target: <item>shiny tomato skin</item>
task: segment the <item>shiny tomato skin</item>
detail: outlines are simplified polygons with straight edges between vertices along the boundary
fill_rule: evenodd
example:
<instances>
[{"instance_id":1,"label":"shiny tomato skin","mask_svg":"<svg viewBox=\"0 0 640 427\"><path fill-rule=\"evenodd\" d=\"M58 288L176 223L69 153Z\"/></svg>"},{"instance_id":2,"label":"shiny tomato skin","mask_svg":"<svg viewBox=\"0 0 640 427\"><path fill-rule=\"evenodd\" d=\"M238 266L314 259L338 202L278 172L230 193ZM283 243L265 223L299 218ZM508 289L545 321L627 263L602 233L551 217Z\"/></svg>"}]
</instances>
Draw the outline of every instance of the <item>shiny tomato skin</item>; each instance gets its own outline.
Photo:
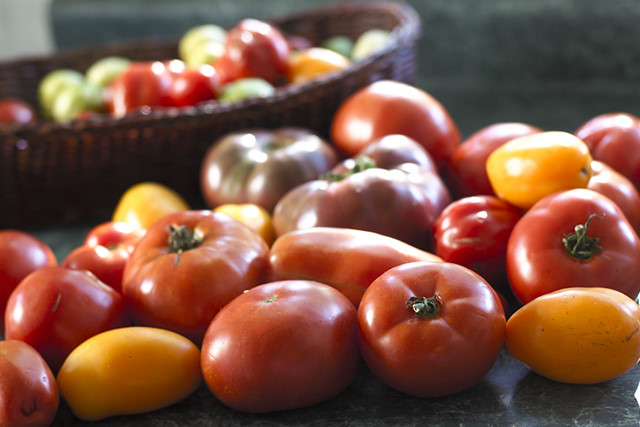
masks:
<instances>
[{"instance_id":1,"label":"shiny tomato skin","mask_svg":"<svg viewBox=\"0 0 640 427\"><path fill-rule=\"evenodd\" d=\"M168 95L173 106L181 107L186 106L194 106L201 102L212 100L218 96L221 88L220 79L215 69L209 65L204 65L196 69L188 68L176 74L173 79Z\"/></svg>"},{"instance_id":2,"label":"shiny tomato skin","mask_svg":"<svg viewBox=\"0 0 640 427\"><path fill-rule=\"evenodd\" d=\"M356 334L356 310L346 297L332 287L317 282L302 280L289 280L262 284L245 292L226 305L213 320L206 333L201 352L201 367L205 381L216 398L233 409L246 412L261 413L295 409L320 403L336 396L347 388L355 378L360 365L360 358Z\"/></svg>"},{"instance_id":3,"label":"shiny tomato skin","mask_svg":"<svg viewBox=\"0 0 640 427\"><path fill-rule=\"evenodd\" d=\"M619 207L611 199L590 189L573 189L552 194L536 203L518 222L510 235L507 247L507 272L511 287L515 295L522 303L526 303L541 295L566 287L611 287L635 299L640 291L640 240ZM563 238L573 234L576 226L584 226L591 216L586 235L599 240L595 243L602 248L588 260L577 259L569 254L563 243Z\"/></svg>"},{"instance_id":4,"label":"shiny tomato skin","mask_svg":"<svg viewBox=\"0 0 640 427\"><path fill-rule=\"evenodd\" d=\"M150 228L137 245L125 267L123 278L122 291L132 311L135 323L142 326L150 326L168 329L185 336L200 346L205 332L212 319L221 308L238 295L260 283L268 263L269 247L257 231L224 213L207 210L191 210L172 214L160 220ZM185 245L173 247L170 241L181 228L191 235Z\"/></svg>"},{"instance_id":5,"label":"shiny tomato skin","mask_svg":"<svg viewBox=\"0 0 640 427\"><path fill-rule=\"evenodd\" d=\"M620 130L632 128L636 126L640 123L640 117L626 112L610 112L601 114L591 118L578 127L574 133L579 138L583 140L588 146L590 151L596 151L602 140L609 134Z\"/></svg>"},{"instance_id":6,"label":"shiny tomato skin","mask_svg":"<svg viewBox=\"0 0 640 427\"><path fill-rule=\"evenodd\" d=\"M0 425L6 426L38 427L51 425L56 415L59 405L59 391L55 377L47 364L40 354L31 346L23 341L15 340L1 340L0 345Z\"/></svg>"},{"instance_id":7,"label":"shiny tomato skin","mask_svg":"<svg viewBox=\"0 0 640 427\"><path fill-rule=\"evenodd\" d=\"M42 268L32 273L21 282L9 298L5 314L5 338L21 340L33 346L48 363L52 371L56 373L69 353L80 343L99 332L128 325L130 318L121 295L112 288L102 282L89 272L57 266Z\"/></svg>"},{"instance_id":8,"label":"shiny tomato skin","mask_svg":"<svg viewBox=\"0 0 640 427\"><path fill-rule=\"evenodd\" d=\"M20 124L37 122L38 118L36 111L28 102L15 98L4 98L0 100L0 124L16 123Z\"/></svg>"},{"instance_id":9,"label":"shiny tomato skin","mask_svg":"<svg viewBox=\"0 0 640 427\"><path fill-rule=\"evenodd\" d=\"M121 117L128 113L143 107L166 107L171 106L171 100L169 94L172 85L174 74L165 63L158 61L134 62L109 85L109 94L110 110L114 116Z\"/></svg>"},{"instance_id":10,"label":"shiny tomato skin","mask_svg":"<svg viewBox=\"0 0 640 427\"><path fill-rule=\"evenodd\" d=\"M441 173L447 170L451 156L460 142L460 135L457 125L443 105L428 93L418 88L405 83L388 80L381 80L368 85L354 93L340 105L334 116L330 131L332 140L338 149L349 155L353 155L359 152L369 143L386 135L401 134L412 138L421 144L435 160Z\"/></svg>"},{"instance_id":11,"label":"shiny tomato skin","mask_svg":"<svg viewBox=\"0 0 640 427\"><path fill-rule=\"evenodd\" d=\"M479 383L493 366L502 348L505 337L505 316L501 301L496 292L479 275L464 267L451 263L414 262L394 267L379 277L369 286L362 299L358 312L358 333L361 352L367 365L380 380L389 386L406 394L418 397L433 397L444 396L467 390ZM434 296L440 310L436 318L420 318L408 303L413 297L430 298Z\"/></svg>"},{"instance_id":12,"label":"shiny tomato skin","mask_svg":"<svg viewBox=\"0 0 640 427\"><path fill-rule=\"evenodd\" d=\"M435 223L433 229L435 246L434 253L445 261L463 265L479 274L497 291L502 293L510 291L506 273L506 250L509 236L515 225L522 216L522 211L494 196L485 195L460 198L447 206Z\"/></svg>"},{"instance_id":13,"label":"shiny tomato skin","mask_svg":"<svg viewBox=\"0 0 640 427\"><path fill-rule=\"evenodd\" d=\"M580 384L600 383L617 377L633 368L640 359L640 309L637 303L622 293L609 288L597 287L572 287L554 291L539 297L524 305L508 319L506 333L506 346L511 355L527 365L535 372L556 381Z\"/></svg>"}]
</instances>

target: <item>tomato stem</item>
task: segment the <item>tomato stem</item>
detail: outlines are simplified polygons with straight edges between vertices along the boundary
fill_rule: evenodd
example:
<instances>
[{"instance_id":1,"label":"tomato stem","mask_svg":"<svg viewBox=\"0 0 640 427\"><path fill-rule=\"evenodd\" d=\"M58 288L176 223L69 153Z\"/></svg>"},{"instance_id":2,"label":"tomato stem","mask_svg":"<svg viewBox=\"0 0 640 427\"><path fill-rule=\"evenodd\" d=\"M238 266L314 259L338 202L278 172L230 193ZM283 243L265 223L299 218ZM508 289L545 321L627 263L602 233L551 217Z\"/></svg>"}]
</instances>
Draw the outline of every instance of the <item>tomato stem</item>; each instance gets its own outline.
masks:
<instances>
[{"instance_id":1,"label":"tomato stem","mask_svg":"<svg viewBox=\"0 0 640 427\"><path fill-rule=\"evenodd\" d=\"M323 175L319 178L331 182L337 182L342 180L350 176L358 173L368 169L377 167L375 161L368 156L364 155L358 155L355 159L351 159L352 162L349 166L347 172L340 174L329 172Z\"/></svg>"},{"instance_id":2,"label":"tomato stem","mask_svg":"<svg viewBox=\"0 0 640 427\"><path fill-rule=\"evenodd\" d=\"M428 298L424 297L411 297L406 303L409 308L413 310L416 315L421 318L428 319L433 319L439 316L440 309L440 305L437 300L439 295L436 292L432 297Z\"/></svg>"},{"instance_id":3,"label":"tomato stem","mask_svg":"<svg viewBox=\"0 0 640 427\"><path fill-rule=\"evenodd\" d=\"M170 233L168 241L169 248L169 252L181 254L185 251L198 247L202 242L202 235L195 230L190 230L184 225L177 226L173 225L170 225Z\"/></svg>"},{"instance_id":4,"label":"tomato stem","mask_svg":"<svg viewBox=\"0 0 640 427\"><path fill-rule=\"evenodd\" d=\"M601 238L589 236L587 233L588 228L593 218L603 219L605 215L604 212L601 217L595 214L590 215L584 225L583 224L579 224L574 227L574 233L566 234L563 236L562 241L567 252L573 258L583 261L589 261L594 255L602 250L602 246L597 245Z\"/></svg>"}]
</instances>

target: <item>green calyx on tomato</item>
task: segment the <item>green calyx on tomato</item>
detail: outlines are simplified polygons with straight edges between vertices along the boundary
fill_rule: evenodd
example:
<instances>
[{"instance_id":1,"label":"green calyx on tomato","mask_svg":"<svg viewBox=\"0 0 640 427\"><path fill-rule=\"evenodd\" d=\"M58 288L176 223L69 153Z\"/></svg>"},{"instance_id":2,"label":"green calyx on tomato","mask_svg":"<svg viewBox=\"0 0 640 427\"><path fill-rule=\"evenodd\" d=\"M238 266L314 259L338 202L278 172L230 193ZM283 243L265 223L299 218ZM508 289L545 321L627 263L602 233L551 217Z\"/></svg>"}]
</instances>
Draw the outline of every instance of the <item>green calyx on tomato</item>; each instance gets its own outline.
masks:
<instances>
[{"instance_id":1,"label":"green calyx on tomato","mask_svg":"<svg viewBox=\"0 0 640 427\"><path fill-rule=\"evenodd\" d=\"M439 298L437 293L428 298L424 297L417 297L413 296L406 302L407 306L413 310L418 317L425 319L433 319L438 317L440 312L440 305L437 300Z\"/></svg>"},{"instance_id":2,"label":"green calyx on tomato","mask_svg":"<svg viewBox=\"0 0 640 427\"><path fill-rule=\"evenodd\" d=\"M563 236L562 241L568 254L572 257L582 261L589 261L594 255L602 250L602 247L598 245L600 238L589 236L587 231L592 219L594 218L602 219L605 215L599 216L595 214L591 214L585 223L576 225L574 229L574 233L567 234Z\"/></svg>"},{"instance_id":3,"label":"green calyx on tomato","mask_svg":"<svg viewBox=\"0 0 640 427\"><path fill-rule=\"evenodd\" d=\"M171 225L170 228L171 232L168 239L170 253L177 253L178 257L176 260L176 265L179 261L180 255L185 251L196 248L202 243L203 238L202 233L200 233L195 229L190 231L187 226L183 225L177 226Z\"/></svg>"},{"instance_id":4,"label":"green calyx on tomato","mask_svg":"<svg viewBox=\"0 0 640 427\"><path fill-rule=\"evenodd\" d=\"M370 157L366 155L359 155L353 159L353 161L348 167L347 172L343 173L335 173L330 171L322 175L321 179L331 182L337 182L342 180L357 173L361 172L365 170L370 169L377 167L376 162Z\"/></svg>"}]
</instances>

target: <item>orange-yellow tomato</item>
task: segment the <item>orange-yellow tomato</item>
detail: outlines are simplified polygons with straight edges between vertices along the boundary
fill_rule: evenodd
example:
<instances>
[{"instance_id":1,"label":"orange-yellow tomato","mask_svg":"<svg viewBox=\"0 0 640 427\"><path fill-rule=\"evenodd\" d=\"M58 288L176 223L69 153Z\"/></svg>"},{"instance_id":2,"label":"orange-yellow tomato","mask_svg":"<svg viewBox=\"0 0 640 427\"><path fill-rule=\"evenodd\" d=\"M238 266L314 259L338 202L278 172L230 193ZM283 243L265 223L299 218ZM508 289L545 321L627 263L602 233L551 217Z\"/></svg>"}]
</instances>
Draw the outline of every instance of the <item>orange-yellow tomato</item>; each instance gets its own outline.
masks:
<instances>
[{"instance_id":1,"label":"orange-yellow tomato","mask_svg":"<svg viewBox=\"0 0 640 427\"><path fill-rule=\"evenodd\" d=\"M134 185L125 191L118 203L112 216L112 220L118 222L126 222L139 229L146 230L158 220L170 214L189 209L187 202L176 192L170 188L162 184L154 182L142 182Z\"/></svg>"},{"instance_id":2,"label":"orange-yellow tomato","mask_svg":"<svg viewBox=\"0 0 640 427\"><path fill-rule=\"evenodd\" d=\"M608 288L593 288L575 287L560 290L543 295L524 305L508 319L506 331L506 346L511 355L530 367L534 372L556 381L581 384L589 384L603 382L619 376L633 368L640 359L640 307L630 298L621 292Z\"/></svg>"},{"instance_id":3,"label":"orange-yellow tomato","mask_svg":"<svg viewBox=\"0 0 640 427\"><path fill-rule=\"evenodd\" d=\"M558 191L586 187L591 175L591 155L587 146L582 140L567 132L549 131L518 137L501 146L491 153L486 162L486 171L493 190L498 197L520 208L527 209L544 197Z\"/></svg>"},{"instance_id":4,"label":"orange-yellow tomato","mask_svg":"<svg viewBox=\"0 0 640 427\"><path fill-rule=\"evenodd\" d=\"M62 395L78 418L90 421L100 420L112 416L150 412L173 404L187 397L197 389L202 381L200 365L200 351L194 343L181 335L167 330L149 327L125 327L104 332L90 338L74 349L64 362L57 376L58 385Z\"/></svg>"},{"instance_id":5,"label":"orange-yellow tomato","mask_svg":"<svg viewBox=\"0 0 640 427\"><path fill-rule=\"evenodd\" d=\"M221 205L215 208L214 211L221 212L226 214L243 223L258 232L270 247L275 239L275 232L272 221L272 217L268 211L262 207L253 203L236 204L230 203Z\"/></svg>"},{"instance_id":6,"label":"orange-yellow tomato","mask_svg":"<svg viewBox=\"0 0 640 427\"><path fill-rule=\"evenodd\" d=\"M310 48L296 52L290 57L290 66L288 80L292 83L301 83L315 78L324 74L341 70L350 65L350 60L344 56L330 49L319 47L312 47Z\"/></svg>"}]
</instances>

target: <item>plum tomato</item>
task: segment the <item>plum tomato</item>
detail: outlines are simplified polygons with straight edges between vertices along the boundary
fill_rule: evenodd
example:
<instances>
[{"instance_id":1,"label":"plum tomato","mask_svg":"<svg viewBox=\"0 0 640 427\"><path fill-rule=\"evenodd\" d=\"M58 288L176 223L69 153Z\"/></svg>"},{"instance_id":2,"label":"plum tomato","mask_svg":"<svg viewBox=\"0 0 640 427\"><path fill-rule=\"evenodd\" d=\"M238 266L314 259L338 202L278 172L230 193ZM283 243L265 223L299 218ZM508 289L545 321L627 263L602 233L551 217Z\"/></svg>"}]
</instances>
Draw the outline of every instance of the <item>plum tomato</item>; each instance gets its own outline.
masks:
<instances>
[{"instance_id":1,"label":"plum tomato","mask_svg":"<svg viewBox=\"0 0 640 427\"><path fill-rule=\"evenodd\" d=\"M129 67L109 84L109 93L110 111L114 116L119 117L143 107L166 107L171 106L171 100L169 94L172 85L174 74L166 64L160 61L149 61L147 62L132 62Z\"/></svg>"},{"instance_id":2,"label":"plum tomato","mask_svg":"<svg viewBox=\"0 0 640 427\"><path fill-rule=\"evenodd\" d=\"M199 103L215 99L218 95L221 89L220 80L215 68L210 65L202 65L196 68L188 68L176 74L173 79L168 95L172 105L177 107L190 106L194 106Z\"/></svg>"}]
</instances>

